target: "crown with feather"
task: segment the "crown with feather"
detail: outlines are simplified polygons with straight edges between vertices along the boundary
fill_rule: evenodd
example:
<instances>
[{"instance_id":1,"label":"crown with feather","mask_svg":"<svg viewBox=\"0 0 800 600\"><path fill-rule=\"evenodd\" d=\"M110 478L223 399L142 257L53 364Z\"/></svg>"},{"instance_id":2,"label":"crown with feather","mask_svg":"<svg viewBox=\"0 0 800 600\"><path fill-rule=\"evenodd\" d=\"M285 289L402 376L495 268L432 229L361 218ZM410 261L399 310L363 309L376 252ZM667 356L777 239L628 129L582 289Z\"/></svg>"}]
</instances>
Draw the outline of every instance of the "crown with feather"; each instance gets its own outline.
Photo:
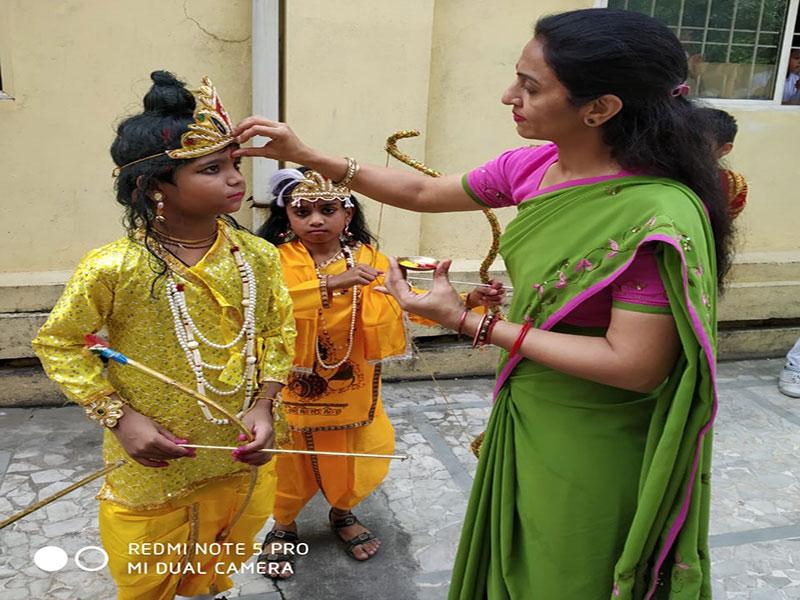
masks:
<instances>
[{"instance_id":1,"label":"crown with feather","mask_svg":"<svg viewBox=\"0 0 800 600\"><path fill-rule=\"evenodd\" d=\"M276 171L270 178L270 186L276 197L276 204L282 207L286 206L285 196L289 196L291 206L298 207L301 201L314 202L321 200L341 200L345 208L352 208L351 191L347 186L337 185L314 170L308 170L302 173L299 169L287 168ZM294 185L293 189L287 193L288 188Z\"/></svg>"},{"instance_id":2,"label":"crown with feather","mask_svg":"<svg viewBox=\"0 0 800 600\"><path fill-rule=\"evenodd\" d=\"M112 176L116 177L122 169L141 162L164 155L174 159L191 159L209 155L222 149L235 141L231 120L223 106L215 88L208 76L204 76L201 81L201 86L192 92L195 98L196 104L193 115L193 123L189 124L186 132L182 134L180 147L144 157L117 167L113 171Z\"/></svg>"}]
</instances>

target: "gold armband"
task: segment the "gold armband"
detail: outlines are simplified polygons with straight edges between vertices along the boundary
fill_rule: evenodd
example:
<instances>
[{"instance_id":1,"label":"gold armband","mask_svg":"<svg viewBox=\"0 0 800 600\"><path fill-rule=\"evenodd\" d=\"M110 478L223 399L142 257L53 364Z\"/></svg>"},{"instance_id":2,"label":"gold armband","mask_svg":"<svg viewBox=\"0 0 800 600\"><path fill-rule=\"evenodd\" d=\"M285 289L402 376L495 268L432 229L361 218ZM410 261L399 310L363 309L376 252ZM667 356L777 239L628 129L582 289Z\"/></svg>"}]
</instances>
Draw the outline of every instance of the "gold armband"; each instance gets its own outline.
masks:
<instances>
[{"instance_id":1,"label":"gold armband","mask_svg":"<svg viewBox=\"0 0 800 600\"><path fill-rule=\"evenodd\" d=\"M285 414L282 397L280 391L272 400L272 412L274 439L274 443L275 447L279 448L287 444L291 438L288 422Z\"/></svg>"},{"instance_id":2,"label":"gold armband","mask_svg":"<svg viewBox=\"0 0 800 600\"><path fill-rule=\"evenodd\" d=\"M119 419L123 417L123 410L122 412L123 401L106 395L105 397L95 400L84 406L86 414L89 418L100 423L107 428L111 429L117 426Z\"/></svg>"}]
</instances>

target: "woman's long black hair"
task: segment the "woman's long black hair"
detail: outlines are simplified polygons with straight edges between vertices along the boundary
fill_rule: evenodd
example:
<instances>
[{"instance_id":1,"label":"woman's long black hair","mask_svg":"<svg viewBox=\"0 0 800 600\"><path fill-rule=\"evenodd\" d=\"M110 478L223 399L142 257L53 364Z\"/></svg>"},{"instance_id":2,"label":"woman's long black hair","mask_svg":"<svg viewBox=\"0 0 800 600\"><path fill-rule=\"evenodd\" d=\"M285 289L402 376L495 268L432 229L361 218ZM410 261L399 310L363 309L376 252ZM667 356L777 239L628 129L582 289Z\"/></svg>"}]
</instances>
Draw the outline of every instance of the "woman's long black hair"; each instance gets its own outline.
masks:
<instances>
[{"instance_id":1,"label":"woman's long black hair","mask_svg":"<svg viewBox=\"0 0 800 600\"><path fill-rule=\"evenodd\" d=\"M719 282L720 286L730 263L731 222L719 175L716 154L706 117L692 101L672 92L687 79L688 69L686 55L678 39L667 27L653 18L637 12L613 9L584 9L547 16L537 22L533 35L543 43L545 60L568 91L572 104L579 106L606 94L616 95L623 103L622 110L603 125L603 140L611 148L612 156L624 169L633 172L672 178L688 186L701 198L707 209L714 235Z\"/></svg>"},{"instance_id":2,"label":"woman's long black hair","mask_svg":"<svg viewBox=\"0 0 800 600\"><path fill-rule=\"evenodd\" d=\"M153 258L150 263L156 275L151 288L154 292L157 280L167 274L168 266L154 249L156 243L152 236L155 213L155 204L150 197L158 182L174 182L175 171L190 160L177 160L169 157L163 152L181 147L181 136L193 121L195 99L184 83L168 72L160 70L151 73L152 86L144 97L143 112L126 118L117 126L116 135L110 150L113 161L119 167L152 155L161 155L121 169L115 181L116 199L125 209L123 223L130 237L139 229L144 229L144 243ZM227 215L221 217L237 229L241 227L233 218Z\"/></svg>"},{"instance_id":3,"label":"woman's long black hair","mask_svg":"<svg viewBox=\"0 0 800 600\"><path fill-rule=\"evenodd\" d=\"M276 246L289 241L290 236L285 235L291 230L286 207L280 206L273 200L270 206L270 213L268 219L257 231L258 235ZM348 228L352 236L348 239L349 243L360 242L364 244L371 244L375 239L369 230L361 207L355 196L351 194L350 199L353 205L352 214ZM286 185L279 184L277 189L272 189L273 199L282 189L286 199L300 181ZM305 172L311 169L307 167L299 167L298 171Z\"/></svg>"}]
</instances>

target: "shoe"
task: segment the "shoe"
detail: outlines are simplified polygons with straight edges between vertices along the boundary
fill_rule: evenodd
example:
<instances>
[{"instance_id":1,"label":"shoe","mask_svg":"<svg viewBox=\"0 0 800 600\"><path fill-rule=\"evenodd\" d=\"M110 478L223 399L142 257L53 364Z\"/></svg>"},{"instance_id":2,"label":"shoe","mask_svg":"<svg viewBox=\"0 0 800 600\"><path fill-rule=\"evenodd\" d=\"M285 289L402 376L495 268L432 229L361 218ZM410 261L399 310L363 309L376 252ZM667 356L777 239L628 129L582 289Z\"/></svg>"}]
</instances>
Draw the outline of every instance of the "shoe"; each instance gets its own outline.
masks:
<instances>
[{"instance_id":1,"label":"shoe","mask_svg":"<svg viewBox=\"0 0 800 600\"><path fill-rule=\"evenodd\" d=\"M780 374L779 378L778 387L779 391L785 395L795 398L800 398L800 371L787 368L784 368Z\"/></svg>"},{"instance_id":2,"label":"shoe","mask_svg":"<svg viewBox=\"0 0 800 600\"><path fill-rule=\"evenodd\" d=\"M295 548L300 538L295 531L273 528L266 536L257 559L259 566L264 565L261 571L264 577L272 579L285 579L294 574L295 552L283 552L285 545ZM272 552L273 543L279 544L280 548L277 552Z\"/></svg>"},{"instance_id":3,"label":"shoe","mask_svg":"<svg viewBox=\"0 0 800 600\"><path fill-rule=\"evenodd\" d=\"M334 516L334 509L332 506L328 516L331 528L339 540L344 544L346 552L351 558L361 561L370 559L374 554L368 554L367 558L361 559L357 558L354 552L356 546L365 544L370 541L377 539L375 535L370 531L350 512L347 513L338 518ZM347 540L341 537L338 530L357 524L365 528L365 531Z\"/></svg>"}]
</instances>

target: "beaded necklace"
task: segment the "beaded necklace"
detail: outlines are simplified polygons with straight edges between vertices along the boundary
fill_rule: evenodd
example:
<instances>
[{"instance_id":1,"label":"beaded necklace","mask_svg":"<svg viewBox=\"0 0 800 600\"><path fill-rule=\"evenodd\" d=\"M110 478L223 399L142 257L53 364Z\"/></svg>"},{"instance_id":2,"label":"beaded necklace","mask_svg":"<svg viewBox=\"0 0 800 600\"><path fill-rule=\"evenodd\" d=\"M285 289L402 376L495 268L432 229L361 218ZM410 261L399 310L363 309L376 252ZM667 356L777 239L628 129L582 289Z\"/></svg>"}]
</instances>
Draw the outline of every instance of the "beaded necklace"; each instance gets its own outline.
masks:
<instances>
[{"instance_id":1,"label":"beaded necklace","mask_svg":"<svg viewBox=\"0 0 800 600\"><path fill-rule=\"evenodd\" d=\"M256 296L255 276L251 266L242 256L238 246L232 245L230 250L237 266L242 282L242 301L244 320L241 328L233 340L227 343L217 343L210 340L200 331L190 315L185 295L184 283L176 283L172 272L167 277L167 297L173 317L175 332L179 343L195 376L197 391L205 395L207 390L221 396L232 396L244 387L245 392L240 416L250 408L253 396L256 361L255 352L255 330ZM205 377L204 370L223 371L226 365L218 365L205 362L200 352L200 344L223 350L233 348L244 337L245 342L240 353L245 363L244 375L237 385L229 389L223 390L209 383ZM197 401L206 419L218 425L228 424L228 419L214 417L205 403Z\"/></svg>"},{"instance_id":2,"label":"beaded necklace","mask_svg":"<svg viewBox=\"0 0 800 600\"><path fill-rule=\"evenodd\" d=\"M348 340L347 349L342 359L333 364L326 364L321 356L320 343L319 337L317 337L316 344L316 357L321 367L330 370L337 369L347 361L350 357L352 352L354 341L359 298L359 286L355 285L352 288L352 299L350 325ZM352 249L344 243L342 250L348 270L355 266L355 261ZM337 255L319 265L315 265L315 269L318 279L323 278L320 270L322 267L332 263L339 255ZM318 312L323 332L330 338L330 334L324 327L325 322L321 308Z\"/></svg>"}]
</instances>

